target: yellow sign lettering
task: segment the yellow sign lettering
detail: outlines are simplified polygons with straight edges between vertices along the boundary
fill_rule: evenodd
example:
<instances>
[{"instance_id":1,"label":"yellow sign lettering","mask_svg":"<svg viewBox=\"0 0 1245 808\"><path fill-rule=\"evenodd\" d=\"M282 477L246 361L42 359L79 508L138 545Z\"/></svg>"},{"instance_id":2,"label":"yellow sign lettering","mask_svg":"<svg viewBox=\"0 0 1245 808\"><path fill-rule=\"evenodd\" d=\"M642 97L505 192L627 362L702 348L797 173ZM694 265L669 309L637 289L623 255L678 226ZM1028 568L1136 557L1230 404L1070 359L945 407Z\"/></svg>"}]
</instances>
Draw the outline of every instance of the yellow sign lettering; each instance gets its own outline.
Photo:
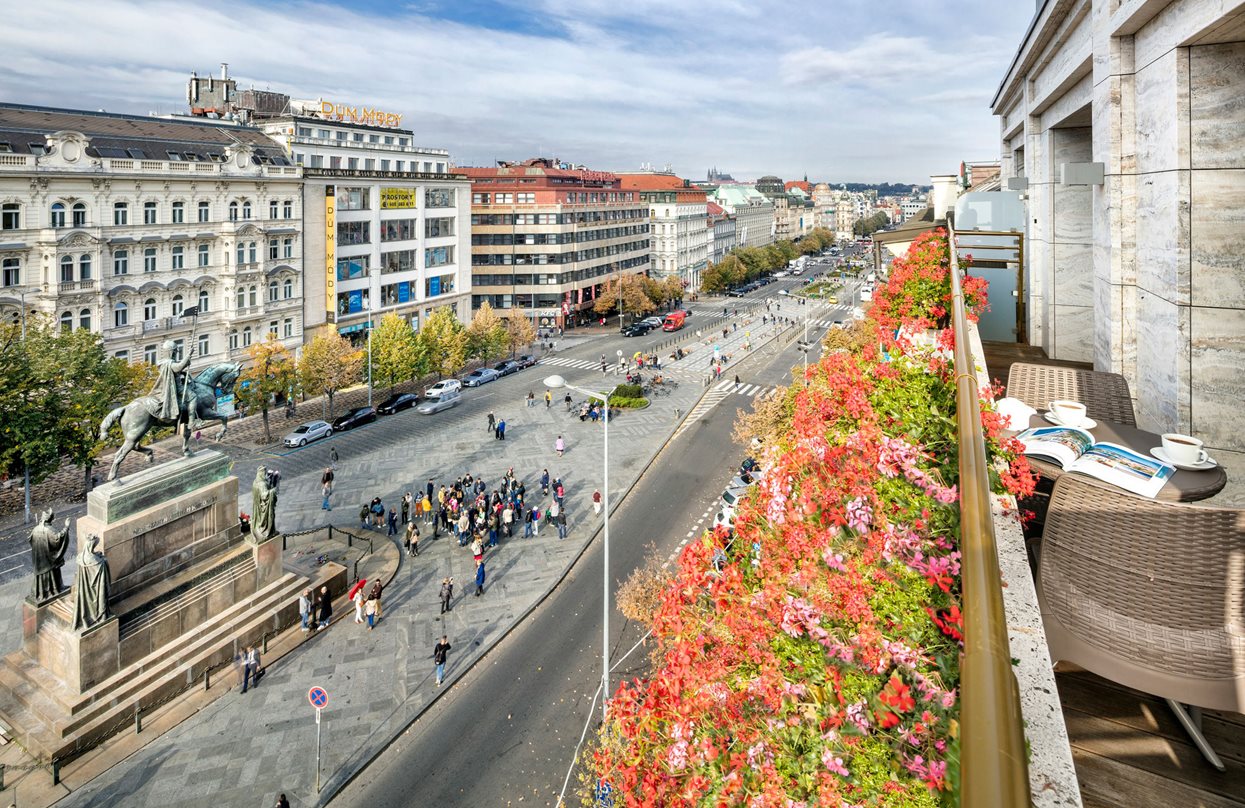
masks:
<instances>
[{"instance_id":1,"label":"yellow sign lettering","mask_svg":"<svg viewBox=\"0 0 1245 808\"><path fill-rule=\"evenodd\" d=\"M391 128L395 128L401 126L402 114L386 112L376 108L348 106L321 100L320 105L320 116L332 120Z\"/></svg>"},{"instance_id":2,"label":"yellow sign lettering","mask_svg":"<svg viewBox=\"0 0 1245 808\"><path fill-rule=\"evenodd\" d=\"M336 273L335 239L336 233L335 210L335 186L328 184L325 188L325 269L326 311L328 315L328 322L336 322L337 305L335 285Z\"/></svg>"}]
</instances>

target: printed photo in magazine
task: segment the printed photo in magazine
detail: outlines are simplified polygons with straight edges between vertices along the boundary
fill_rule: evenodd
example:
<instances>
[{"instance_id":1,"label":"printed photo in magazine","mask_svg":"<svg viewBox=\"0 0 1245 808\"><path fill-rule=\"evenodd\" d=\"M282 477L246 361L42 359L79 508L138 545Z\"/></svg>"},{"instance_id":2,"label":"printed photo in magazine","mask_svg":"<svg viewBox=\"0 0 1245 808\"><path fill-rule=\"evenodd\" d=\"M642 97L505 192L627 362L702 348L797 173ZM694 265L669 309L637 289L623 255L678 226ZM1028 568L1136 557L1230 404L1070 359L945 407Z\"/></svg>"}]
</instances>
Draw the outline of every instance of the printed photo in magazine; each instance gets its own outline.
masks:
<instances>
[{"instance_id":1,"label":"printed photo in magazine","mask_svg":"<svg viewBox=\"0 0 1245 808\"><path fill-rule=\"evenodd\" d=\"M1066 471L1082 473L1147 497L1155 497L1175 470L1173 466L1119 445L1106 442L1095 442L1093 436L1086 430L1070 427L1039 427L1026 430L1016 436L1024 446L1026 455L1044 459L1057 464Z\"/></svg>"}]
</instances>

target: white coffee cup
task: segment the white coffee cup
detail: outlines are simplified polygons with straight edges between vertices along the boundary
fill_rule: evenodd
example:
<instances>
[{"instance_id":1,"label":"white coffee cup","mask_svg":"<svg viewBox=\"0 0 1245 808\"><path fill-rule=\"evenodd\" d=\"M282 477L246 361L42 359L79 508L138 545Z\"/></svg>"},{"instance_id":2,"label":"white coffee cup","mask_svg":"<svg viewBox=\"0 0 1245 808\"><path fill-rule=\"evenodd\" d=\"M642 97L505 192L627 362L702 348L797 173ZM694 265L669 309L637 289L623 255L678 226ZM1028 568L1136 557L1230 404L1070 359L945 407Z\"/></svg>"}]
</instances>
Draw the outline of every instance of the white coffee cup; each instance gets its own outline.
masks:
<instances>
[{"instance_id":1,"label":"white coffee cup","mask_svg":"<svg viewBox=\"0 0 1245 808\"><path fill-rule=\"evenodd\" d=\"M1167 433L1162 435L1162 444L1164 451L1172 461L1186 465L1195 465L1205 462L1208 456L1203 448L1203 441L1191 436L1175 433Z\"/></svg>"},{"instance_id":2,"label":"white coffee cup","mask_svg":"<svg viewBox=\"0 0 1245 808\"><path fill-rule=\"evenodd\" d=\"M1070 400L1054 400L1049 403L1049 410L1061 424L1073 427L1077 427L1085 423L1087 410L1084 404Z\"/></svg>"}]
</instances>

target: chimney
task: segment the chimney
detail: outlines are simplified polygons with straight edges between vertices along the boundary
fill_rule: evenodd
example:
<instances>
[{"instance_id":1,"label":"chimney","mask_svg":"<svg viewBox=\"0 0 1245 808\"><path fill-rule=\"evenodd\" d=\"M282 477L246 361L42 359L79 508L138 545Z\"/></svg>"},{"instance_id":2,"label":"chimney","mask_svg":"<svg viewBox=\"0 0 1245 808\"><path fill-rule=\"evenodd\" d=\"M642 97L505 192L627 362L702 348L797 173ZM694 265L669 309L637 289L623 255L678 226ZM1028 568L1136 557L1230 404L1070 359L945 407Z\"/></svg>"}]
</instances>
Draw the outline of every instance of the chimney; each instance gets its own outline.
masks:
<instances>
[{"instance_id":1,"label":"chimney","mask_svg":"<svg viewBox=\"0 0 1245 808\"><path fill-rule=\"evenodd\" d=\"M931 175L932 193L932 206L935 219L944 219L954 207L958 196L957 189L957 175Z\"/></svg>"},{"instance_id":2,"label":"chimney","mask_svg":"<svg viewBox=\"0 0 1245 808\"><path fill-rule=\"evenodd\" d=\"M222 81L228 81L228 63L221 62L221 77Z\"/></svg>"}]
</instances>

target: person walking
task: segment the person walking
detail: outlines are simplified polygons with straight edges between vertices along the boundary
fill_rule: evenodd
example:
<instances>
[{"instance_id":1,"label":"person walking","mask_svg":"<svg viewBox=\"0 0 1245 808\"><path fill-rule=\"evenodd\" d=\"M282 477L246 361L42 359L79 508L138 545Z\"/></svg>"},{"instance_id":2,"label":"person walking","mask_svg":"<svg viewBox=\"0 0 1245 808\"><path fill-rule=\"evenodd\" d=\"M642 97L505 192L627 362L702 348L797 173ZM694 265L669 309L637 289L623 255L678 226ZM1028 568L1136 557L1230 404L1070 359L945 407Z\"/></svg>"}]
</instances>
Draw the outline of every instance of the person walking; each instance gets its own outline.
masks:
<instances>
[{"instance_id":1,"label":"person walking","mask_svg":"<svg viewBox=\"0 0 1245 808\"><path fill-rule=\"evenodd\" d=\"M353 601L355 608L355 617L354 622L361 625L364 621L364 610L366 601L366 597L362 587L360 585L354 595Z\"/></svg>"},{"instance_id":2,"label":"person walking","mask_svg":"<svg viewBox=\"0 0 1245 808\"><path fill-rule=\"evenodd\" d=\"M558 456L558 457L562 457L564 453L565 447L564 438L560 435L558 435L555 444L555 450Z\"/></svg>"},{"instance_id":3,"label":"person walking","mask_svg":"<svg viewBox=\"0 0 1245 808\"><path fill-rule=\"evenodd\" d=\"M475 578L476 588L475 596L479 597L483 593L486 576L484 561L482 558L477 562Z\"/></svg>"},{"instance_id":4,"label":"person walking","mask_svg":"<svg viewBox=\"0 0 1245 808\"><path fill-rule=\"evenodd\" d=\"M496 419L494 413L491 409L487 414L488 428L489 431L495 431Z\"/></svg>"},{"instance_id":5,"label":"person walking","mask_svg":"<svg viewBox=\"0 0 1245 808\"><path fill-rule=\"evenodd\" d=\"M452 609L451 602L453 595L453 579L450 577L444 577L440 589L441 615Z\"/></svg>"},{"instance_id":6,"label":"person walking","mask_svg":"<svg viewBox=\"0 0 1245 808\"><path fill-rule=\"evenodd\" d=\"M367 623L369 631L374 630L376 615L377 601L371 599L367 599L365 609Z\"/></svg>"},{"instance_id":7,"label":"person walking","mask_svg":"<svg viewBox=\"0 0 1245 808\"><path fill-rule=\"evenodd\" d=\"M258 651L252 646L248 646L243 655L242 666L243 664L243 684L241 692L245 694L248 690L248 685L252 689L258 686L258 674L260 666L260 659Z\"/></svg>"},{"instance_id":8,"label":"person walking","mask_svg":"<svg viewBox=\"0 0 1245 808\"><path fill-rule=\"evenodd\" d=\"M318 627L322 629L327 627L331 621L332 615L332 602L327 585L323 585L319 593L319 620Z\"/></svg>"},{"instance_id":9,"label":"person walking","mask_svg":"<svg viewBox=\"0 0 1245 808\"><path fill-rule=\"evenodd\" d=\"M331 482L322 482L322 510L331 511L332 509L330 498L332 491L332 487Z\"/></svg>"},{"instance_id":10,"label":"person walking","mask_svg":"<svg viewBox=\"0 0 1245 808\"><path fill-rule=\"evenodd\" d=\"M310 630L310 621L312 608L311 589L306 589L300 594L299 601L299 612L301 620L301 632L307 632Z\"/></svg>"},{"instance_id":11,"label":"person walking","mask_svg":"<svg viewBox=\"0 0 1245 808\"><path fill-rule=\"evenodd\" d=\"M526 406L529 408L533 407L535 400L534 391L529 390L526 400Z\"/></svg>"},{"instance_id":12,"label":"person walking","mask_svg":"<svg viewBox=\"0 0 1245 808\"><path fill-rule=\"evenodd\" d=\"M540 481L543 495L547 495L549 491L550 475L547 469L543 469Z\"/></svg>"},{"instance_id":13,"label":"person walking","mask_svg":"<svg viewBox=\"0 0 1245 808\"><path fill-rule=\"evenodd\" d=\"M501 515L504 531L507 538L513 538L513 533L514 511L508 502L504 507Z\"/></svg>"},{"instance_id":14,"label":"person walking","mask_svg":"<svg viewBox=\"0 0 1245 808\"><path fill-rule=\"evenodd\" d=\"M547 410L551 407L552 398L552 394L550 390L546 388L544 396Z\"/></svg>"},{"instance_id":15,"label":"person walking","mask_svg":"<svg viewBox=\"0 0 1245 808\"><path fill-rule=\"evenodd\" d=\"M528 511L524 519L524 529L523 538L529 538L533 536L533 521L534 523L533 515L536 509L533 509Z\"/></svg>"},{"instance_id":16,"label":"person walking","mask_svg":"<svg viewBox=\"0 0 1245 808\"><path fill-rule=\"evenodd\" d=\"M361 507L359 515L361 524L361 529L365 530L369 528L370 510L369 506L366 504Z\"/></svg>"},{"instance_id":17,"label":"person walking","mask_svg":"<svg viewBox=\"0 0 1245 808\"><path fill-rule=\"evenodd\" d=\"M564 508L559 507L559 511L556 519L556 523L559 536L559 540L565 540L567 533L567 523L566 514Z\"/></svg>"},{"instance_id":18,"label":"person walking","mask_svg":"<svg viewBox=\"0 0 1245 808\"><path fill-rule=\"evenodd\" d=\"M593 490L592 499L594 514L600 515L602 508L602 493L598 490Z\"/></svg>"},{"instance_id":19,"label":"person walking","mask_svg":"<svg viewBox=\"0 0 1245 808\"><path fill-rule=\"evenodd\" d=\"M392 507L388 510L387 523L387 536L392 537L398 535L398 519L396 510Z\"/></svg>"},{"instance_id":20,"label":"person walking","mask_svg":"<svg viewBox=\"0 0 1245 808\"><path fill-rule=\"evenodd\" d=\"M497 438L502 441L506 440L505 439L506 422L505 422L504 418L498 421L497 428Z\"/></svg>"},{"instance_id":21,"label":"person walking","mask_svg":"<svg viewBox=\"0 0 1245 808\"><path fill-rule=\"evenodd\" d=\"M436 681L437 686L440 687L443 682L448 653L452 647L448 642L448 636L443 634L439 642L435 644L433 651L433 658L435 667Z\"/></svg>"},{"instance_id":22,"label":"person walking","mask_svg":"<svg viewBox=\"0 0 1245 808\"><path fill-rule=\"evenodd\" d=\"M335 471L338 465L339 458L338 453L335 447L330 447L329 454L330 464L330 468Z\"/></svg>"},{"instance_id":23,"label":"person walking","mask_svg":"<svg viewBox=\"0 0 1245 808\"><path fill-rule=\"evenodd\" d=\"M369 596L369 600L374 602L374 606L375 616L378 621L382 615L382 602L383 586L378 579L374 584Z\"/></svg>"},{"instance_id":24,"label":"person walking","mask_svg":"<svg viewBox=\"0 0 1245 808\"><path fill-rule=\"evenodd\" d=\"M275 808L290 808L290 804L284 793L281 793L279 796L275 805Z\"/></svg>"},{"instance_id":25,"label":"person walking","mask_svg":"<svg viewBox=\"0 0 1245 808\"><path fill-rule=\"evenodd\" d=\"M401 502L401 523L404 524L408 523L410 519L411 508L414 503L413 497L410 491L407 491L403 496Z\"/></svg>"}]
</instances>

